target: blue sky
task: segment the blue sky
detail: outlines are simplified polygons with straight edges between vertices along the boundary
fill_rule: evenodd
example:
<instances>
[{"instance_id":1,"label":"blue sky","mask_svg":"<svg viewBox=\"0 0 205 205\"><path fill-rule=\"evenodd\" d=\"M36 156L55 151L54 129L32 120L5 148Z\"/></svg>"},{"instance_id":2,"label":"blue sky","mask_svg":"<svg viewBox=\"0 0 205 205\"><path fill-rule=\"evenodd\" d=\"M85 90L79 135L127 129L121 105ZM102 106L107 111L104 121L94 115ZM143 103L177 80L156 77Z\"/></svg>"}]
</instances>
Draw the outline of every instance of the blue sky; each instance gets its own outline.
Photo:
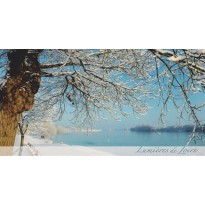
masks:
<instances>
[{"instance_id":1,"label":"blue sky","mask_svg":"<svg viewBox=\"0 0 205 205\"><path fill-rule=\"evenodd\" d=\"M126 111L131 113L129 116L125 117L121 115L121 121L117 121L112 118L107 114L105 113L107 120L96 120L98 121L93 123L93 124L95 128L106 129L128 129L137 125L145 125L158 126L162 126L159 119L160 113L162 107L161 103L159 106L158 100L153 100L149 102L149 105L153 107L148 111L146 115L142 116L142 115L135 116L132 113L130 108L126 107ZM168 102L168 109L170 110L164 118L164 122L169 126L170 125L175 125L179 122L178 119L179 115L176 110L172 102ZM75 127L74 123L73 125L68 119L72 116L69 117L69 107L67 107L67 113L64 113L63 119L57 122L57 124L60 124L67 127ZM200 104L204 102L204 95L203 93L199 93L192 96L191 97L191 102L194 104ZM184 116L185 119L180 121L180 124L192 124L193 121L189 121L188 119L188 115L186 113ZM202 109L201 111L197 113L200 120L204 123L205 109Z\"/></svg>"},{"instance_id":2,"label":"blue sky","mask_svg":"<svg viewBox=\"0 0 205 205\"><path fill-rule=\"evenodd\" d=\"M147 125L156 126L163 126L163 125L160 121L160 114L162 107L162 102L159 102L159 98L155 98L157 99L147 101L149 106L152 107L148 111L146 115L137 115L137 116L133 114L131 108L127 107L125 107L124 111L130 113L130 115L126 117L119 115L121 119L121 121L117 121L112 118L105 112L103 113L107 119L108 120L96 120L93 124L94 127L102 129L128 129L132 127L134 127L138 125ZM184 119L180 119L180 122L179 119L179 114L176 109L172 101L169 101L167 105L169 111L163 119L165 124L168 126L171 125L176 125L180 123L181 125L188 124L193 124L193 120L189 120L189 118L188 114L184 113ZM200 105L204 103L205 101L204 93L201 92L190 95L190 98L192 105ZM69 127L73 127L76 126L69 121L72 117L72 113L70 117L68 111L72 109L67 106L67 113L65 113L62 120L56 123ZM180 90L176 88L172 88L172 93L181 97L181 100L176 101L180 107L184 104L184 98ZM205 108L204 108L199 112L197 112L197 115L199 119L200 119L202 123L205 123L205 118L204 120L205 112ZM164 93L165 97L167 96L167 92L165 89ZM157 75L154 72L153 75Z\"/></svg>"},{"instance_id":3,"label":"blue sky","mask_svg":"<svg viewBox=\"0 0 205 205\"><path fill-rule=\"evenodd\" d=\"M152 108L148 111L146 115L142 116L138 115L137 118L133 115L130 108L126 106L125 111L131 113L130 115L126 117L120 116L121 117L121 121L117 121L113 119L106 113L105 112L105 116L109 119L105 120L97 120L97 121L93 123L94 127L103 129L108 128L114 129L115 128L119 129L120 128L124 128L128 129L137 125L141 125L146 124L154 126L161 126L159 119L160 113L162 106L162 104L158 105L158 100L151 100L153 101L149 101L149 104ZM169 102L168 107L170 111L164 119L165 123L168 125L176 125L178 122L178 117L179 115L173 105L173 103ZM63 119L56 122L59 124L63 125L67 127L72 127L76 126L68 120L72 118L71 109L71 108L67 106L67 112L63 114ZM200 93L191 96L191 102L198 105L202 103L204 103L205 100L204 93ZM201 111L197 113L200 120L204 123L205 109L202 109ZM181 124L188 124L192 123L188 120L188 115L185 115L185 120L181 120ZM2 74L3 68L0 73L0 77L4 76L4 72ZM5 62L1 59L1 63L5 63ZM179 91L174 91L177 92Z\"/></svg>"}]
</instances>

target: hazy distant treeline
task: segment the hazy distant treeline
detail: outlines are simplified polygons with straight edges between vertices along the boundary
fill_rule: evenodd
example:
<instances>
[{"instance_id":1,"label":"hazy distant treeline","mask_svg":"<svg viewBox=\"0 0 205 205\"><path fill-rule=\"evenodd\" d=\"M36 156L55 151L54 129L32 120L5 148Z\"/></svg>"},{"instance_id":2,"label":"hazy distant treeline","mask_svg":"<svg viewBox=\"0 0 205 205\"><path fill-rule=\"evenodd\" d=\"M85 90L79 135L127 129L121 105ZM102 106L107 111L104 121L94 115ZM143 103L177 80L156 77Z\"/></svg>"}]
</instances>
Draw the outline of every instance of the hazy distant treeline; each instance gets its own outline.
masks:
<instances>
[{"instance_id":1,"label":"hazy distant treeline","mask_svg":"<svg viewBox=\"0 0 205 205\"><path fill-rule=\"evenodd\" d=\"M161 128L157 128L147 125L143 125L141 126L137 126L133 128L129 129L132 131L145 132L193 132L194 128L194 126L193 125L189 125L179 126L178 127L174 126L170 126ZM205 128L203 129L200 127L196 127L195 132L205 132ZM205 125L203 126L204 128L205 126Z\"/></svg>"}]
</instances>

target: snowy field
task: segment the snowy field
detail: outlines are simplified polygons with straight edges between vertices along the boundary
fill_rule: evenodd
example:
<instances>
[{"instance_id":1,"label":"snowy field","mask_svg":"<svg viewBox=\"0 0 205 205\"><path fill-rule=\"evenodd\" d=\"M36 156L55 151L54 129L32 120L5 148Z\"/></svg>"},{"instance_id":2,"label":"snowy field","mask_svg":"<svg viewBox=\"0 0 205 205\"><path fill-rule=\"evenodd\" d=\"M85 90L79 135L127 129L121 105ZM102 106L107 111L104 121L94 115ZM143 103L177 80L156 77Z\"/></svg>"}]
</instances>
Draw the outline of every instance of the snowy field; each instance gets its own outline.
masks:
<instances>
[{"instance_id":1,"label":"snowy field","mask_svg":"<svg viewBox=\"0 0 205 205\"><path fill-rule=\"evenodd\" d=\"M71 146L63 144L53 144L51 140L47 139L43 139L27 135L25 138L25 143L24 141L25 146L23 147L22 156L102 156L113 155L112 153L108 153L104 151L99 150L88 147L80 146ZM18 156L19 154L19 148L20 140L18 135L13 151L13 156Z\"/></svg>"},{"instance_id":2,"label":"snowy field","mask_svg":"<svg viewBox=\"0 0 205 205\"><path fill-rule=\"evenodd\" d=\"M25 144L22 151L21 156L201 156L205 155L205 148L202 146L192 146L186 147L174 146L166 147L158 146L160 147L150 146L141 146L143 147L131 146L128 147L122 146L74 146L63 144L52 143L52 141L48 139L42 139L37 137L27 135L25 138ZM15 145L13 149L13 156L19 156L19 151L20 137L18 136L15 142Z\"/></svg>"}]
</instances>

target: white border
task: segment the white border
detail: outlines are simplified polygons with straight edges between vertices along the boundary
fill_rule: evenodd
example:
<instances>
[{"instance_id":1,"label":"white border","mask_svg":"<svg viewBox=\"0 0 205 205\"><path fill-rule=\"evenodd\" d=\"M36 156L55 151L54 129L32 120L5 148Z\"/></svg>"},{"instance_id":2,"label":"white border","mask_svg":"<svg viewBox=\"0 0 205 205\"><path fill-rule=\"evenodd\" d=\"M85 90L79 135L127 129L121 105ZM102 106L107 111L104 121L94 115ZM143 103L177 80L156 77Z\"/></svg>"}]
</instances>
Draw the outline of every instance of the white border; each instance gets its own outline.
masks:
<instances>
[{"instance_id":1,"label":"white border","mask_svg":"<svg viewBox=\"0 0 205 205\"><path fill-rule=\"evenodd\" d=\"M1 182L0 191L2 204L19 204L23 205L46 204L52 205L57 204L80 204L98 205L111 204L117 204L122 205L127 204L131 205L142 204L165 204L169 205L178 204L204 204L204 169L198 169L200 163L205 163L204 158L198 157L38 157L30 158L24 157L18 158L4 157L2 159L4 167L1 168Z\"/></svg>"},{"instance_id":2,"label":"white border","mask_svg":"<svg viewBox=\"0 0 205 205\"><path fill-rule=\"evenodd\" d=\"M148 48L204 48L205 44L204 37L205 33L204 28L204 0L185 0L174 0L170 1L158 0L105 0L101 1L91 0L77 0L73 1L69 0L38 0L34 1L22 0L7 0L0 3L1 8L0 17L1 20L0 43L1 48L139 48L137 49Z\"/></svg>"},{"instance_id":3,"label":"white border","mask_svg":"<svg viewBox=\"0 0 205 205\"><path fill-rule=\"evenodd\" d=\"M1 9L0 16L1 21L0 42L1 48L201 48L205 47L204 33L204 9L203 0L187 1L174 0L170 1L158 0L136 0L116 1L106 0L102 1L90 0L77 0L73 1L63 0L54 1L38 0L33 1L23 0L7 0L0 2ZM0 172L1 179L0 190L2 204L31 204L62 204L87 204L91 205L102 204L156 204L160 205L187 204L204 204L204 167L205 161L203 157L46 157L34 158L0 157Z\"/></svg>"}]
</instances>

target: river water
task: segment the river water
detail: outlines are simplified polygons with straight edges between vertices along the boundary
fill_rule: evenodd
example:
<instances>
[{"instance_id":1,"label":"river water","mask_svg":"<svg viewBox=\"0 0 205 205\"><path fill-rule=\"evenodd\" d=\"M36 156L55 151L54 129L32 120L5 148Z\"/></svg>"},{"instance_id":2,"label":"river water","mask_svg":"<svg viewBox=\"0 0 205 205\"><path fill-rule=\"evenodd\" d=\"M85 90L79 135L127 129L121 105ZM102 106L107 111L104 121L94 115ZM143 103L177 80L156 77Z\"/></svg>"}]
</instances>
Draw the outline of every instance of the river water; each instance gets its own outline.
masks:
<instances>
[{"instance_id":1,"label":"river water","mask_svg":"<svg viewBox=\"0 0 205 205\"><path fill-rule=\"evenodd\" d=\"M70 145L91 146L186 146L189 141L191 133L179 132L165 132L161 133L147 132L135 132L128 130L103 130L96 132L72 132L56 136L53 140L53 143L61 143ZM205 144L201 140L197 140L196 142L192 140L188 145L195 146L204 146Z\"/></svg>"}]
</instances>

